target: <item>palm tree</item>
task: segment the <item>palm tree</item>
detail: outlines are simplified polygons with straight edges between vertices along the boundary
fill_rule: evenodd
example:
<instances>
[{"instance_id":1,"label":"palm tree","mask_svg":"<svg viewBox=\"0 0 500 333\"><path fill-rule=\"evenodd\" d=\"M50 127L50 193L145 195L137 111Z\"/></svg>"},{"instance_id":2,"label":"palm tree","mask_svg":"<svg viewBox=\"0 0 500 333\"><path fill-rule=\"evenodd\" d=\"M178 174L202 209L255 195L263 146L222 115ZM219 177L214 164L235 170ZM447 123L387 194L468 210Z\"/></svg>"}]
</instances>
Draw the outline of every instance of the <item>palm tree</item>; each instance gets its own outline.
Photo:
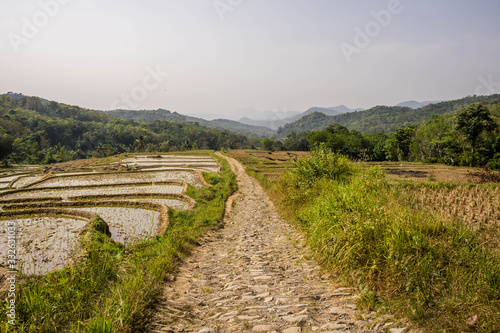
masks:
<instances>
[{"instance_id":1,"label":"palm tree","mask_svg":"<svg viewBox=\"0 0 500 333\"><path fill-rule=\"evenodd\" d=\"M145 150L146 146L144 139L142 135L140 135L139 138L134 141L134 146L139 152L143 152Z\"/></svg>"}]
</instances>

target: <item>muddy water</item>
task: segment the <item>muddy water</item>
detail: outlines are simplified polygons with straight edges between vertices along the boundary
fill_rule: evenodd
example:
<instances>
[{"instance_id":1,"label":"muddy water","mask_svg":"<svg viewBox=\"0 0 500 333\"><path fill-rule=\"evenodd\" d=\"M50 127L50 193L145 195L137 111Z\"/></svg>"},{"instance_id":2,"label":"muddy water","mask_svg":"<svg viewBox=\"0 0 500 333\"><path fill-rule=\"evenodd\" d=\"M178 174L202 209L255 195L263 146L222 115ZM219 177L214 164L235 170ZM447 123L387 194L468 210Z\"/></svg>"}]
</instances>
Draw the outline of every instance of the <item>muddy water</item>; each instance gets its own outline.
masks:
<instances>
[{"instance_id":1,"label":"muddy water","mask_svg":"<svg viewBox=\"0 0 500 333\"><path fill-rule=\"evenodd\" d=\"M204 167L194 167L188 166L190 167L185 167L192 170L196 170L204 172L219 172L219 167ZM175 168L177 169L179 167L152 165L151 167L147 166L148 167L141 170L145 171L160 170L167 170ZM143 167L146 166L142 164L139 166Z\"/></svg>"},{"instance_id":2,"label":"muddy water","mask_svg":"<svg viewBox=\"0 0 500 333\"><path fill-rule=\"evenodd\" d=\"M127 244L132 242L144 240L154 236L156 233L159 222L159 212L153 210L145 209L121 207L87 207L83 208L71 208L77 210L91 212L100 216L109 226L112 238L120 243Z\"/></svg>"},{"instance_id":3,"label":"muddy water","mask_svg":"<svg viewBox=\"0 0 500 333\"><path fill-rule=\"evenodd\" d=\"M201 181L197 173L193 171L187 170L173 171L175 170L166 170L166 171L135 173L122 173L100 174L90 174L78 176L55 177L46 180L33 186L33 188L55 187L62 186L90 186L103 185L117 183L128 183L151 182L162 182L172 180L185 182L197 187L202 187Z\"/></svg>"},{"instance_id":4,"label":"muddy water","mask_svg":"<svg viewBox=\"0 0 500 333\"><path fill-rule=\"evenodd\" d=\"M39 198L43 199L54 198L62 198L66 199L71 197L95 195L114 195L158 193L165 194L181 194L183 191L183 185L144 185L142 186L118 186L108 187L108 186L92 188L85 188L81 189L68 187L55 190L53 189L40 189L29 191L12 193L10 194L0 195L0 200L4 200L28 198Z\"/></svg>"},{"instance_id":5,"label":"muddy water","mask_svg":"<svg viewBox=\"0 0 500 333\"><path fill-rule=\"evenodd\" d=\"M7 222L15 222L16 226L16 248L18 260L18 269L21 269L24 274L31 274L42 275L55 270L61 269L72 262L72 258L78 248L78 235L80 231L88 222L73 218L53 217L34 217L30 218L0 220L0 266L6 267L8 256L8 248L7 243L8 235Z\"/></svg>"},{"instance_id":6,"label":"muddy water","mask_svg":"<svg viewBox=\"0 0 500 333\"><path fill-rule=\"evenodd\" d=\"M40 180L45 176L43 175L35 175L37 176L33 176L19 177L14 183L13 181L12 187L15 188L20 188Z\"/></svg>"}]
</instances>

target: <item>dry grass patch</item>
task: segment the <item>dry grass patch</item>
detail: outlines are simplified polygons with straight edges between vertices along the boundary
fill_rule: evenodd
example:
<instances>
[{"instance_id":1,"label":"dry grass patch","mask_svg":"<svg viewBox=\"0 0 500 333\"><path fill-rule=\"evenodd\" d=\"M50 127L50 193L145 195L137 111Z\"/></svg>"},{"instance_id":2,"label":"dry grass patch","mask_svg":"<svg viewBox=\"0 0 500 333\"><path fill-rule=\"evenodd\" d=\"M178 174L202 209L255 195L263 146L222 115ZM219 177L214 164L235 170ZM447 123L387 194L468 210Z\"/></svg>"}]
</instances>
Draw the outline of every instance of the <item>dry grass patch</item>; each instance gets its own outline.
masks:
<instances>
[{"instance_id":1,"label":"dry grass patch","mask_svg":"<svg viewBox=\"0 0 500 333\"><path fill-rule=\"evenodd\" d=\"M437 164L430 164L407 162L367 162L362 164L366 166L378 166L386 172L387 176L391 179L422 181L456 182L457 183L466 183L470 182L470 174L477 170L473 168L463 167L459 167Z\"/></svg>"},{"instance_id":2,"label":"dry grass patch","mask_svg":"<svg viewBox=\"0 0 500 333\"><path fill-rule=\"evenodd\" d=\"M485 241L484 246L495 248L500 251L500 187L489 186L462 185L447 187L449 186L417 186L412 185L401 188L399 194L401 200L406 201L417 211L427 211L437 214L443 218L452 220L467 226L479 232L483 236Z\"/></svg>"}]
</instances>

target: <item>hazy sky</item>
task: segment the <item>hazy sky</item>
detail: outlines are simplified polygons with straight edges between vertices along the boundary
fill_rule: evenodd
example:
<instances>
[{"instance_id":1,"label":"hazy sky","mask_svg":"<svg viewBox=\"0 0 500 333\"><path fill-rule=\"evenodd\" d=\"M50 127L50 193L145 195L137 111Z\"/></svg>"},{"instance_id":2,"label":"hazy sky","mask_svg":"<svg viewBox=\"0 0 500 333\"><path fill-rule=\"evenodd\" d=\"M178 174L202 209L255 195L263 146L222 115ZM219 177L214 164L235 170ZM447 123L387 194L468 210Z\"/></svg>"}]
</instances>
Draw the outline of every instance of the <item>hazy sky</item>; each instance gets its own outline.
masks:
<instances>
[{"instance_id":1,"label":"hazy sky","mask_svg":"<svg viewBox=\"0 0 500 333\"><path fill-rule=\"evenodd\" d=\"M0 93L12 91L95 109L131 108L140 109L164 108L182 113L215 113L227 115L233 111L247 108L281 111L288 110L303 111L312 106L333 106L344 104L350 107L369 107L382 104L391 105L407 100L453 99L475 94L500 93L500 1L430 0L307 0L40 0L0 0Z\"/></svg>"}]
</instances>

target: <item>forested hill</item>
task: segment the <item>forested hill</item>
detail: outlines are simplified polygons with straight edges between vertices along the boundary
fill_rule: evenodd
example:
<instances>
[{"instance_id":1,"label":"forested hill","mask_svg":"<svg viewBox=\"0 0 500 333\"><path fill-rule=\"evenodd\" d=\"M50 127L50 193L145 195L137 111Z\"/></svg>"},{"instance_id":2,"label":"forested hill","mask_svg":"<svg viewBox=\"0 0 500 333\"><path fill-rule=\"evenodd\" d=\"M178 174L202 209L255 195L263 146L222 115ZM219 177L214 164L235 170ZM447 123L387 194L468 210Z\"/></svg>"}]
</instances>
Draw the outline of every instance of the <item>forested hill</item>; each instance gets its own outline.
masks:
<instances>
[{"instance_id":1,"label":"forested hill","mask_svg":"<svg viewBox=\"0 0 500 333\"><path fill-rule=\"evenodd\" d=\"M150 122L158 120L164 120L183 123L188 122L195 122L200 125L215 129L226 130L231 132L248 136L266 137L274 135L274 130L266 127L249 125L234 121L222 119L218 119L209 121L204 119L188 116L162 109L155 110L123 110L101 111L107 115L124 119L130 119L139 121Z\"/></svg>"},{"instance_id":2,"label":"forested hill","mask_svg":"<svg viewBox=\"0 0 500 333\"><path fill-rule=\"evenodd\" d=\"M412 109L408 107L401 107L377 106L364 111L345 113L333 116L328 116L321 113L314 113L307 115L296 121L285 125L277 131L279 137L285 137L292 131L296 133L307 132L313 130L322 130L327 126L333 124L339 124L346 127L351 130L355 130L364 133L378 133L383 132L388 133L396 131L399 128L421 123L428 119L433 115L438 115L452 113L474 103L500 104L500 94L486 96L470 96L457 100L443 102L435 104L431 104L417 109Z\"/></svg>"},{"instance_id":3,"label":"forested hill","mask_svg":"<svg viewBox=\"0 0 500 333\"><path fill-rule=\"evenodd\" d=\"M30 164L59 162L86 157L104 157L124 152L143 151L159 151L163 152L190 149L205 149L242 148L250 145L247 137L222 130L207 128L192 122L173 122L162 120L151 122L142 122L111 117L98 111L85 109L51 101L44 101L37 97L11 97L7 95L0 95L0 160L4 163L26 163Z\"/></svg>"}]
</instances>

